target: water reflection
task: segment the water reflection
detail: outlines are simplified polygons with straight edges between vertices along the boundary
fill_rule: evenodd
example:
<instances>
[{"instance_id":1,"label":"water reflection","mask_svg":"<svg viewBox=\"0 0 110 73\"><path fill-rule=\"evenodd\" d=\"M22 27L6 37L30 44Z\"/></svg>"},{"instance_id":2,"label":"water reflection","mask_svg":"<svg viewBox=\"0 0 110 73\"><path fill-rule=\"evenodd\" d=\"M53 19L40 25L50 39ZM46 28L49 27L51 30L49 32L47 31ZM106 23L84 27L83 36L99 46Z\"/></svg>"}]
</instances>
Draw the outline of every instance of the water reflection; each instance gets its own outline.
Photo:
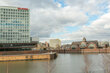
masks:
<instances>
[{"instance_id":1,"label":"water reflection","mask_svg":"<svg viewBox=\"0 0 110 73\"><path fill-rule=\"evenodd\" d=\"M110 73L110 55L108 54L102 54L103 62L102 61L103 65L104 66L102 66L104 70L104 73Z\"/></svg>"},{"instance_id":2,"label":"water reflection","mask_svg":"<svg viewBox=\"0 0 110 73\"><path fill-rule=\"evenodd\" d=\"M7 73L110 73L110 58L109 54L59 54L58 58L54 60L48 61L50 60L42 60L26 61L22 61L8 62L9 72ZM7 68L6 70L7 63L5 62L0 62L0 73L6 73L6 72Z\"/></svg>"},{"instance_id":3,"label":"water reflection","mask_svg":"<svg viewBox=\"0 0 110 73\"><path fill-rule=\"evenodd\" d=\"M110 54L96 54L98 55L91 54L93 55L88 54L84 54L84 60L85 64L84 73L110 73Z\"/></svg>"}]
</instances>

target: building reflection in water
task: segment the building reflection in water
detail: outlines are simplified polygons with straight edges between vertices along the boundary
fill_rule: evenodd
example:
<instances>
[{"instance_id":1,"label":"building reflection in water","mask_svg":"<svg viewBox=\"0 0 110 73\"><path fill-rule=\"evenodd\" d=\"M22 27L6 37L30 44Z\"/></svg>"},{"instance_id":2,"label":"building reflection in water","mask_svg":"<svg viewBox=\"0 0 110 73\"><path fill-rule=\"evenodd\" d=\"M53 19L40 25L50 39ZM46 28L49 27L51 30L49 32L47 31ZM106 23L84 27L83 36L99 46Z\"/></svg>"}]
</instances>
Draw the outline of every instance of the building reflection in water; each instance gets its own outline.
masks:
<instances>
[{"instance_id":1,"label":"building reflection in water","mask_svg":"<svg viewBox=\"0 0 110 73\"><path fill-rule=\"evenodd\" d=\"M110 54L102 54L103 63L102 61L103 65L102 66L104 70L104 73L110 73Z\"/></svg>"},{"instance_id":2,"label":"building reflection in water","mask_svg":"<svg viewBox=\"0 0 110 73\"><path fill-rule=\"evenodd\" d=\"M42 65L44 66L46 70L45 69L45 73L54 73L55 71L55 69L56 65L54 60L50 60L52 61L48 60L47 62Z\"/></svg>"},{"instance_id":3,"label":"building reflection in water","mask_svg":"<svg viewBox=\"0 0 110 73\"><path fill-rule=\"evenodd\" d=\"M90 68L92 63L89 59L87 54L84 54L84 58L85 66L83 69L83 72L86 73L91 73Z\"/></svg>"}]
</instances>

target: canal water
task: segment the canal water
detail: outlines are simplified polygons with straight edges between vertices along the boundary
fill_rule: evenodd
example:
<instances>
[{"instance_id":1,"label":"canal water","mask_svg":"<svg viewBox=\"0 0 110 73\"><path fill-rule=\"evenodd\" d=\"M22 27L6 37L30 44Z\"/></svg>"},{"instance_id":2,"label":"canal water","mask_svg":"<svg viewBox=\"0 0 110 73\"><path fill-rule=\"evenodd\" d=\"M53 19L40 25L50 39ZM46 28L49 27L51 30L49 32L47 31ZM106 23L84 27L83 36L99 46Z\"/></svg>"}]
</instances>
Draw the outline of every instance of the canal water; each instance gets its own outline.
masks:
<instances>
[{"instance_id":1,"label":"canal water","mask_svg":"<svg viewBox=\"0 0 110 73\"><path fill-rule=\"evenodd\" d=\"M54 60L48 61L50 60L42 60L26 61L21 61L5 62L0 62L0 73L7 73L7 69L8 71L8 73L110 73L110 58L109 54L58 54L58 57Z\"/></svg>"}]
</instances>

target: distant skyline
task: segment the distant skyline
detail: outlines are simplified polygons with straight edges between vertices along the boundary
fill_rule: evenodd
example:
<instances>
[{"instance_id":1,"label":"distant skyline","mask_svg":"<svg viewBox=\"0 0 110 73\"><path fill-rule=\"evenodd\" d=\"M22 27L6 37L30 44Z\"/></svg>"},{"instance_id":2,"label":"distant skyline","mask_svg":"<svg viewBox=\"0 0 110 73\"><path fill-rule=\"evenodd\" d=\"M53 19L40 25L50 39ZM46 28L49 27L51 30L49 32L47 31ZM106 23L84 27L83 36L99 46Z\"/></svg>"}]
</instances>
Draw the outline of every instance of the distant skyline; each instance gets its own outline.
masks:
<instances>
[{"instance_id":1,"label":"distant skyline","mask_svg":"<svg viewBox=\"0 0 110 73\"><path fill-rule=\"evenodd\" d=\"M51 38L58 38L62 40L64 44L65 43L69 43L73 41L80 40L82 40L83 37L86 37L88 41L89 40L104 40L109 41L110 39L110 0L0 0L0 6L12 6L28 8L30 9L31 23L30 22L31 28L31 36L37 36L39 37L41 41L47 40ZM64 41L67 40L69 41Z\"/></svg>"}]
</instances>

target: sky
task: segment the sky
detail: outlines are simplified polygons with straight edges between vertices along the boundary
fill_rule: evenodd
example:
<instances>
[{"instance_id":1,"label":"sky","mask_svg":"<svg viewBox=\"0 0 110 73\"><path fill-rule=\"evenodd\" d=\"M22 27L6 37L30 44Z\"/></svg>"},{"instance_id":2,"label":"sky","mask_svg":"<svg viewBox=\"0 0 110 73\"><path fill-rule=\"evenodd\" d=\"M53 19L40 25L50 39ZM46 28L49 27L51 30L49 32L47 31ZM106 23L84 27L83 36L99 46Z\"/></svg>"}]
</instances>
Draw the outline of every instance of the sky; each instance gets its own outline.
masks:
<instances>
[{"instance_id":1,"label":"sky","mask_svg":"<svg viewBox=\"0 0 110 73\"><path fill-rule=\"evenodd\" d=\"M57 38L61 39L61 40L63 44L70 43L73 41L81 41L83 37L86 37L88 41L89 40L94 40L105 41L109 41L110 39L110 0L0 0L0 6L12 6L25 8L29 8L30 10L30 26L31 31L30 35L33 37L39 37L40 39L40 41L47 41L50 39Z\"/></svg>"}]
</instances>

